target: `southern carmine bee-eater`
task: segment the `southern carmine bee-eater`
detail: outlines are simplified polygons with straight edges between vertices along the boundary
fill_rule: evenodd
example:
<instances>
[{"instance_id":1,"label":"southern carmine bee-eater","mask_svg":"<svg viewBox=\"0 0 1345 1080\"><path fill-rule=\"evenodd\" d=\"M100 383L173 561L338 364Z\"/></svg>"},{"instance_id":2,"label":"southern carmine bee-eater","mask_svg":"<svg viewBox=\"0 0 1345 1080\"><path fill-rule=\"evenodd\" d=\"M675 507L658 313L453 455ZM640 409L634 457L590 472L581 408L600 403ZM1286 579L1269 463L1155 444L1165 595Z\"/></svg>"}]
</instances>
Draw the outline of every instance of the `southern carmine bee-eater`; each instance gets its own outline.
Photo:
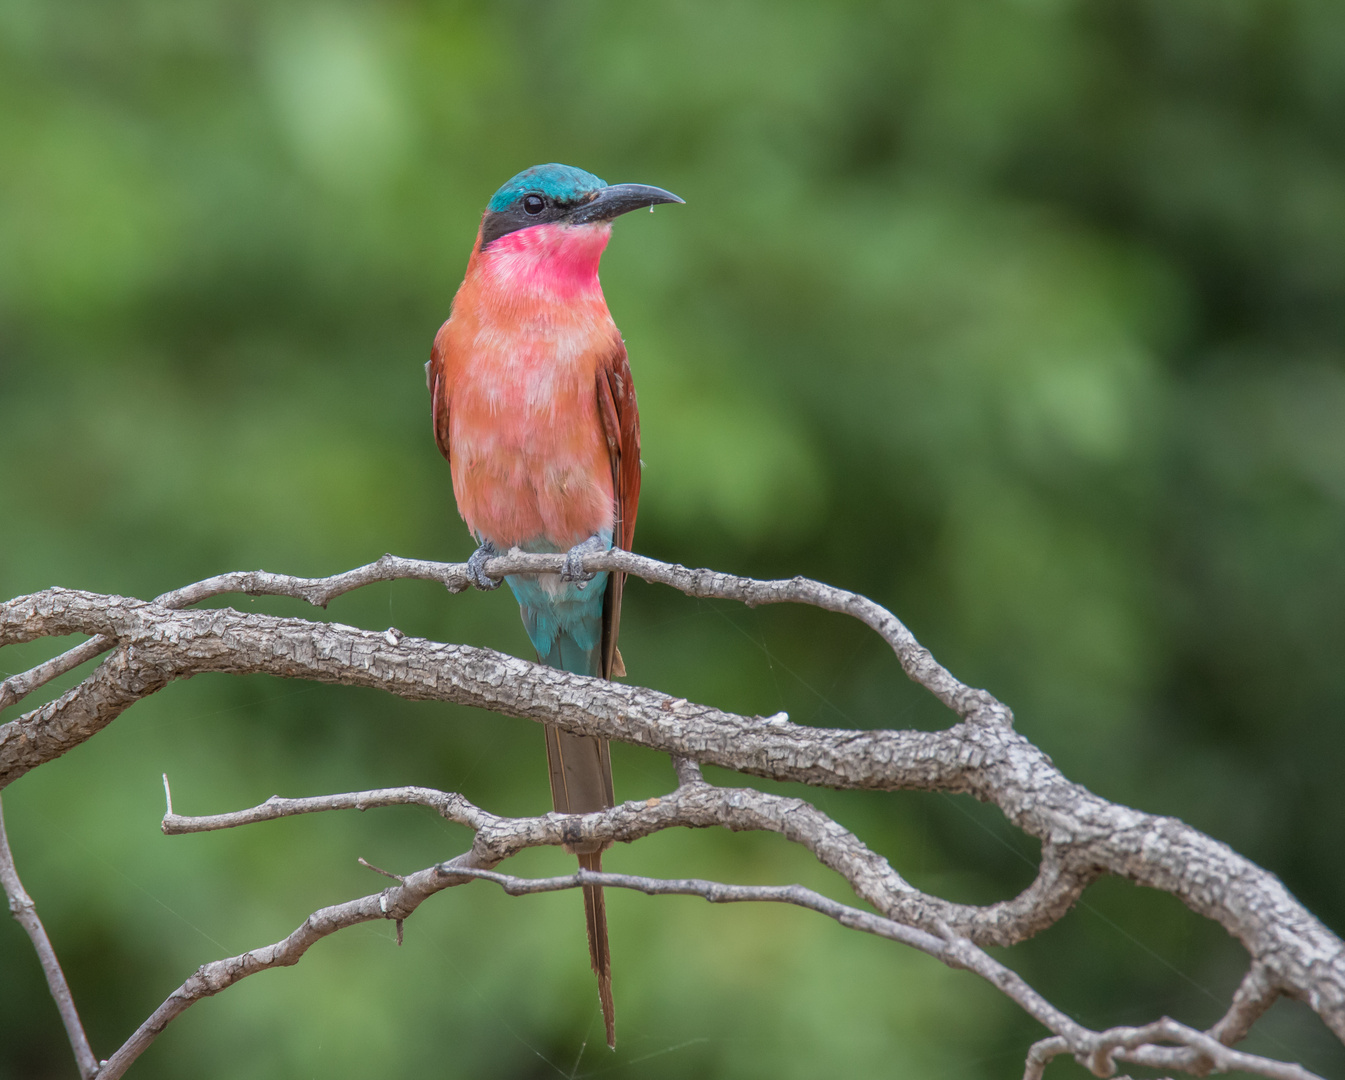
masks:
<instances>
[{"instance_id":1,"label":"southern carmine bee-eater","mask_svg":"<svg viewBox=\"0 0 1345 1080\"><path fill-rule=\"evenodd\" d=\"M610 185L570 165L548 164L527 169L504 184L490 200L449 318L437 333L427 368L435 441L449 463L458 510L479 545L467 563L474 585L491 590L499 584L484 573L486 560L509 551L567 553L561 574L507 576L539 662L571 672L608 678L625 673L617 645L623 575L582 571L583 556L616 547L631 550L641 477L638 412L625 347L604 300L597 269L617 215L682 199L660 188L634 184ZM547 725L545 733L553 807L563 814L591 813L615 805L609 751L605 739L572 735ZM608 1044L614 1047L614 1019L605 910L601 888L583 888L591 964L597 976ZM573 845L582 867L600 872L602 844Z\"/></svg>"}]
</instances>

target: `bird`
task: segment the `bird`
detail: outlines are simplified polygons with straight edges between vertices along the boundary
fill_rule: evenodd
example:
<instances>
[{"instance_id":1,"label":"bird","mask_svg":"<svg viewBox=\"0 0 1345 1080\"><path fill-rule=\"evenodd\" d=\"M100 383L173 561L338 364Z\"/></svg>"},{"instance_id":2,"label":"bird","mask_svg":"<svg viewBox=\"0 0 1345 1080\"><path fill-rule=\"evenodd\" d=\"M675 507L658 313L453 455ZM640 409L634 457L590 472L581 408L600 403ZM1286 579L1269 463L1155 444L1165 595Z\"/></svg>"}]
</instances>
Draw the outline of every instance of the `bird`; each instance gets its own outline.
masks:
<instances>
[{"instance_id":1,"label":"bird","mask_svg":"<svg viewBox=\"0 0 1345 1080\"><path fill-rule=\"evenodd\" d=\"M617 548L631 551L641 482L640 429L636 397L624 342L607 307L597 272L616 217L631 211L684 200L661 188L640 184L609 184L583 169L552 162L523 170L498 189L488 203L449 317L435 338L426 371L436 446L449 462L456 507L478 545L466 564L471 584L488 591L500 585L483 570L490 558L511 551L565 553L561 573L506 576L539 663L582 675L612 678L626 674L617 645L624 574L583 570L584 556ZM553 808L563 814L592 813L615 805L608 740L545 726L545 740ZM608 1046L615 1049L615 1023L605 905L601 887L583 886L590 960L596 975ZM583 869L600 872L603 843L567 844Z\"/></svg>"}]
</instances>

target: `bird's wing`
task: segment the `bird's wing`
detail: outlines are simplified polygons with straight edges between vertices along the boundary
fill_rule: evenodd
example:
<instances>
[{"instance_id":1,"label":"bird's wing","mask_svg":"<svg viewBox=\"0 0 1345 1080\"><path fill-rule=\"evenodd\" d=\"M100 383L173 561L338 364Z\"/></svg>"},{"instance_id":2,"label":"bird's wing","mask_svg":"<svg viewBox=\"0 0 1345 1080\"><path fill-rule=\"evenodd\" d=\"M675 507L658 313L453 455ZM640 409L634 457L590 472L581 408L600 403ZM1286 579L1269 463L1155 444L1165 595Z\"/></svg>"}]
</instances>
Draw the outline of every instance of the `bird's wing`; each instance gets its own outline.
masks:
<instances>
[{"instance_id":1,"label":"bird's wing","mask_svg":"<svg viewBox=\"0 0 1345 1080\"><path fill-rule=\"evenodd\" d=\"M598 368L597 381L598 408L610 457L615 505L614 512L613 544L625 550L631 550L641 481L639 418L635 392L624 344L619 344ZM603 675L609 678L626 674L617 645L624 574L612 573L604 602L602 651Z\"/></svg>"},{"instance_id":2,"label":"bird's wing","mask_svg":"<svg viewBox=\"0 0 1345 1080\"><path fill-rule=\"evenodd\" d=\"M446 380L445 361L447 323L436 336L432 349L431 358L426 365L426 379L432 402L432 424L435 441L444 458L450 461L449 432L449 403Z\"/></svg>"}]
</instances>

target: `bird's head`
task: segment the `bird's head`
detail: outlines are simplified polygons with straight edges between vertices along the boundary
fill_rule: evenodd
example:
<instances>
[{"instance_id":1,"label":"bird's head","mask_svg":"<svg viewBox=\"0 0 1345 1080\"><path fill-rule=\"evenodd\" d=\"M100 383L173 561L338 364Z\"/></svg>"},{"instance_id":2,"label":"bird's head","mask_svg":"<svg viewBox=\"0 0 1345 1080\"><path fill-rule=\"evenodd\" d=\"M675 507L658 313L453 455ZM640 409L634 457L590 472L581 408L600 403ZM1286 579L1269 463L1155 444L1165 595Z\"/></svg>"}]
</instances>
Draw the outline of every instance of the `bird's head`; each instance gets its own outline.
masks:
<instances>
[{"instance_id":1,"label":"bird's head","mask_svg":"<svg viewBox=\"0 0 1345 1080\"><path fill-rule=\"evenodd\" d=\"M593 174L571 166L553 163L532 167L511 178L491 198L482 221L480 244L482 250L502 236L535 226L550 224L566 226L602 225L627 212L664 203L682 203L682 199L660 188L637 184L608 185Z\"/></svg>"}]
</instances>

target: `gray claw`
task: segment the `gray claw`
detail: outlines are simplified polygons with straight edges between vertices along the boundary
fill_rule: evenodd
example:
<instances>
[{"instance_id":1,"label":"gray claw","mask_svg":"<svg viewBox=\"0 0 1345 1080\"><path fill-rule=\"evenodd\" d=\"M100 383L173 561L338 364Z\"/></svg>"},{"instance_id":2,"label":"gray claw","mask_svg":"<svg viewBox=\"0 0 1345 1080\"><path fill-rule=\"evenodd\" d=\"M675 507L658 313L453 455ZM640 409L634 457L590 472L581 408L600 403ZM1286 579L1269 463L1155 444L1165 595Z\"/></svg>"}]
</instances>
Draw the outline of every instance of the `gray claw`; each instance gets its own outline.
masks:
<instances>
[{"instance_id":1,"label":"gray claw","mask_svg":"<svg viewBox=\"0 0 1345 1080\"><path fill-rule=\"evenodd\" d=\"M596 574L583 569L582 562L586 555L600 553L607 551L607 546L599 536L594 536L573 546L566 554L560 573L561 581L578 584L578 588L582 590L589 581L593 580Z\"/></svg>"},{"instance_id":2,"label":"gray claw","mask_svg":"<svg viewBox=\"0 0 1345 1080\"><path fill-rule=\"evenodd\" d=\"M578 583L578 588L583 589L585 585L595 577L594 573L586 571L582 568L582 559L586 553L580 552L575 548L566 554L560 574L561 581L572 583Z\"/></svg>"},{"instance_id":3,"label":"gray claw","mask_svg":"<svg viewBox=\"0 0 1345 1080\"><path fill-rule=\"evenodd\" d=\"M484 591L490 591L499 587L501 582L488 576L485 572L485 563L501 553L488 541L482 541L479 547L472 553L467 562L467 575L475 587Z\"/></svg>"}]
</instances>

